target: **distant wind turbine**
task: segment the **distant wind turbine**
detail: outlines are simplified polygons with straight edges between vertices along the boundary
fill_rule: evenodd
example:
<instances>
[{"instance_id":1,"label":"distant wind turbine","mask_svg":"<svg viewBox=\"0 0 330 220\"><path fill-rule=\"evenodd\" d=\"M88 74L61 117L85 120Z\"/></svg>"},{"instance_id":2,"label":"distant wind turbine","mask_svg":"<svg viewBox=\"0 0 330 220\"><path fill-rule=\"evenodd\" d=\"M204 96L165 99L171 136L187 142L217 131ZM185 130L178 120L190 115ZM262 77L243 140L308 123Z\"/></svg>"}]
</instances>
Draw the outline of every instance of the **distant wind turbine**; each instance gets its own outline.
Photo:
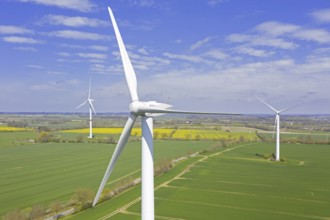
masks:
<instances>
[{"instance_id":1,"label":"distant wind turbine","mask_svg":"<svg viewBox=\"0 0 330 220\"><path fill-rule=\"evenodd\" d=\"M142 117L142 181L142 200L141 204L142 218L144 220L150 220L154 219L154 182L153 141L153 117L156 116L168 113L195 114L235 115L234 114L216 113L195 112L174 110L170 109L172 106L168 104L160 103L153 101L143 102L139 101L137 89L137 78L127 52L112 11L108 6L109 12L118 44L123 64L126 79L130 95L132 101L129 107L130 114L124 128L103 178L93 202L94 207L98 201L104 187L121 153L127 142L137 117Z\"/></svg>"},{"instance_id":2,"label":"distant wind turbine","mask_svg":"<svg viewBox=\"0 0 330 220\"><path fill-rule=\"evenodd\" d=\"M89 106L89 121L90 129L90 133L88 138L93 138L92 129L92 110L96 116L96 112L92 103L94 100L95 99L91 99L91 81L90 79L89 92L88 97L86 101L85 101L80 105L75 108L77 109L81 107L86 104L90 105Z\"/></svg>"},{"instance_id":3,"label":"distant wind turbine","mask_svg":"<svg viewBox=\"0 0 330 220\"><path fill-rule=\"evenodd\" d=\"M276 116L275 118L274 129L274 131L276 127L276 147L275 160L278 161L280 160L280 113L284 112L295 107L302 104L295 105L289 108L284 109L280 110L277 110L261 98L257 97L257 98L271 109L275 112Z\"/></svg>"}]
</instances>

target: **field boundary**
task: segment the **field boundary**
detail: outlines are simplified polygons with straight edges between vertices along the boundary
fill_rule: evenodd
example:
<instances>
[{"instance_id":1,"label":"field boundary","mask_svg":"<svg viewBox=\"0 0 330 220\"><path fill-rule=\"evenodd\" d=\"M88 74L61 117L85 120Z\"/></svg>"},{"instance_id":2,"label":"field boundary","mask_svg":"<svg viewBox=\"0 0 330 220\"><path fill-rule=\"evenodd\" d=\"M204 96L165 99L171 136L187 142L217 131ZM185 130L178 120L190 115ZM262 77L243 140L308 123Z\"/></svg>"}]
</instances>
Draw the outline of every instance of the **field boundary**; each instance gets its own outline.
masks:
<instances>
[{"instance_id":1,"label":"field boundary","mask_svg":"<svg viewBox=\"0 0 330 220\"><path fill-rule=\"evenodd\" d=\"M197 163L204 161L210 157L212 157L220 155L226 152L234 150L238 148L244 147L250 145L252 145L252 143L248 143L250 144L243 144L233 147L224 150L219 152L208 155L193 154L185 157L183 158L196 157L202 157L202 158L189 164L184 170L174 177L167 181L166 181L154 188L155 191L163 187L168 187L168 184L177 179L181 178L185 173L189 172L192 167ZM126 204L112 212L100 218L97 219L100 220L105 220L119 213L125 214L125 212L130 213L127 209L141 200L141 196L139 196L139 197ZM166 217L162 218L161 216L155 216L155 217L163 219L171 219L175 220L178 218L172 218Z\"/></svg>"}]
</instances>

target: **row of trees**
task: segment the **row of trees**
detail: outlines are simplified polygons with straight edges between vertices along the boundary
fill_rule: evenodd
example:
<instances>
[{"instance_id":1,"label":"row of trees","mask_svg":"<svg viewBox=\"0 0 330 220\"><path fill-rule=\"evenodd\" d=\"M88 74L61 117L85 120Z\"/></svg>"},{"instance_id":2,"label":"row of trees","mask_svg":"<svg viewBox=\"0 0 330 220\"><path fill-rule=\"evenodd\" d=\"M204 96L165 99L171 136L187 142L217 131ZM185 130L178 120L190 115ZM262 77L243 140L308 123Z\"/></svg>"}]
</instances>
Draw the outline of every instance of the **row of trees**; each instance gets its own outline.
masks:
<instances>
[{"instance_id":1,"label":"row of trees","mask_svg":"<svg viewBox=\"0 0 330 220\"><path fill-rule=\"evenodd\" d=\"M323 139L319 137L308 134L305 135L289 136L287 136L281 137L281 143L287 143L306 144L330 144L330 138L326 139L323 136ZM257 131L255 132L256 136L262 141L265 142L274 142L274 138L272 136L263 134Z\"/></svg>"},{"instance_id":2,"label":"row of trees","mask_svg":"<svg viewBox=\"0 0 330 220\"><path fill-rule=\"evenodd\" d=\"M51 132L41 131L38 136L38 137L35 138L35 142L40 143L50 143L48 142L57 143L89 143L110 144L116 144L117 140L116 136L108 135L110 136L104 137L99 137L91 139L86 139L88 138L82 135L79 135L74 138L67 138L63 137L60 135L56 135ZM170 133L160 133L156 131L154 134L154 140L173 140L173 134L175 133L175 129ZM204 140L200 134L193 135L191 134L186 134L184 139L178 139L181 140L186 140L199 141ZM130 141L136 141L140 140L140 137L134 136L129 138ZM240 143L245 141L245 137L240 135L239 139ZM218 141L220 139L214 139L214 141ZM231 138L229 137L229 139L233 139Z\"/></svg>"}]
</instances>

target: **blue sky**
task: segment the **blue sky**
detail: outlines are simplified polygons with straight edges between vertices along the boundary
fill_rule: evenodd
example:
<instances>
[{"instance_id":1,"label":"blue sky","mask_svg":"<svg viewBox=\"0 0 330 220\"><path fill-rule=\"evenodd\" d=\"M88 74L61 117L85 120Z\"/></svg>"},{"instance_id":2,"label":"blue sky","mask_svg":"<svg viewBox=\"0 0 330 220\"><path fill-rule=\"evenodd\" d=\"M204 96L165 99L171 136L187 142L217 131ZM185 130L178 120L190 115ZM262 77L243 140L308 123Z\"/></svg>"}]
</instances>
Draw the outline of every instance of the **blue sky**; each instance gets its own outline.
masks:
<instances>
[{"instance_id":1,"label":"blue sky","mask_svg":"<svg viewBox=\"0 0 330 220\"><path fill-rule=\"evenodd\" d=\"M139 96L142 101L158 101L172 104L176 109L189 110L201 110L238 113L272 113L269 109L256 99L256 95L266 100L276 108L285 108L302 102L305 104L289 112L306 114L323 113L330 113L330 2L326 0L303 1L299 0L182 0L178 1L132 0L95 1L91 0L1 0L0 5L0 76L0 111L22 112L26 111L75 112L75 107L86 99L88 94L89 78L92 77L92 96L95 100L94 105L97 112L122 112L127 111L130 100L116 41L107 10L108 4L113 10L119 27L137 75ZM78 111L88 111L83 108Z\"/></svg>"}]
</instances>

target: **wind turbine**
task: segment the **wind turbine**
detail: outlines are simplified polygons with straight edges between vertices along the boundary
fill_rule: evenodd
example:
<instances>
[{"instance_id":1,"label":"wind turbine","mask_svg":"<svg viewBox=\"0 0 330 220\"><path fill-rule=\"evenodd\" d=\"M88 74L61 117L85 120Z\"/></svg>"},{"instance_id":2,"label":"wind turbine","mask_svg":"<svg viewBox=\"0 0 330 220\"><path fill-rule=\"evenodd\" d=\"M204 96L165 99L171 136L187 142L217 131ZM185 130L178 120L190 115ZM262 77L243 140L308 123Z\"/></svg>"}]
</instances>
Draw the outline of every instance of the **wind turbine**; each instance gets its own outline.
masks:
<instances>
[{"instance_id":1,"label":"wind turbine","mask_svg":"<svg viewBox=\"0 0 330 220\"><path fill-rule=\"evenodd\" d=\"M89 121L90 129L90 133L88 138L93 138L92 129L92 110L96 116L96 112L92 103L94 100L95 99L91 99L91 81L90 79L89 92L88 97L86 101L85 101L80 105L75 108L77 109L81 107L86 104L90 105L89 106Z\"/></svg>"},{"instance_id":2,"label":"wind turbine","mask_svg":"<svg viewBox=\"0 0 330 220\"><path fill-rule=\"evenodd\" d=\"M132 101L129 106L130 114L122 132L114 152L105 173L97 193L93 202L94 207L98 201L102 191L121 153L127 142L137 117L142 117L142 177L141 175L142 194L141 198L142 202L142 220L150 220L154 219L154 183L153 142L153 117L156 116L168 113L195 114L205 114L228 115L233 115L235 114L198 112L174 110L170 109L172 105L150 101L145 102L139 101L137 89L137 78L127 52L115 19L112 10L108 6L109 13L117 40L123 65L126 79L130 95Z\"/></svg>"},{"instance_id":3,"label":"wind turbine","mask_svg":"<svg viewBox=\"0 0 330 220\"><path fill-rule=\"evenodd\" d=\"M301 104L299 104L285 109L279 110L277 110L261 98L257 97L257 98L271 109L275 112L276 116L275 115L274 131L276 128L276 147L275 160L278 161L280 160L280 113L284 112L297 106Z\"/></svg>"}]
</instances>

